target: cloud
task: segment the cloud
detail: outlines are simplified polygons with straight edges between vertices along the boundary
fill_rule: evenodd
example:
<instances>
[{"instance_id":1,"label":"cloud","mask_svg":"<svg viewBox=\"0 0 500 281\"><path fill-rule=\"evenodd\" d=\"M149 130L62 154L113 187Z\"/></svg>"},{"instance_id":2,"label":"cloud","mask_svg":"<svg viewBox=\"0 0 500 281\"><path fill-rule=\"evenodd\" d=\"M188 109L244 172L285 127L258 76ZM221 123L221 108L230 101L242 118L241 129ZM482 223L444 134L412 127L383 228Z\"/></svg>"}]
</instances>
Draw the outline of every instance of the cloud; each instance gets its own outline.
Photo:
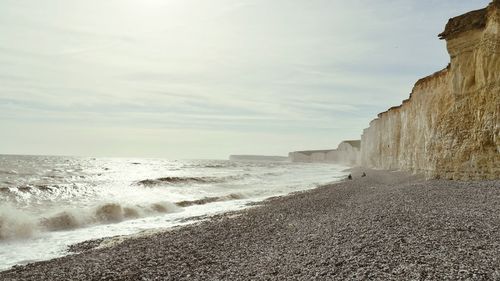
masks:
<instances>
[{"instance_id":1,"label":"cloud","mask_svg":"<svg viewBox=\"0 0 500 281\"><path fill-rule=\"evenodd\" d=\"M154 154L148 147L156 147L157 154L179 157L205 142L207 157L224 157L228 151L218 144L223 136L233 140L231 147L249 151L252 145L263 148L261 152L275 154L271 149L278 147L283 151L329 146L334 147L344 138L357 138L375 115L407 98L415 80L443 68L449 59L442 42L435 38L449 17L487 5L488 0L466 2L425 0L383 1L295 0L213 0L146 0L76 1L50 0L43 3L33 0L6 0L0 11L0 63L0 129L13 133L0 140L4 152L59 153L57 145L38 146L27 143L16 148L14 128L37 129L30 135L53 139L48 135L63 128L72 132L67 138L76 143L63 153L80 154L93 151L78 151L78 138L88 140L96 131L104 139L101 147L98 140L91 141L97 154L105 154L109 141L119 139L128 140L130 134L148 133L148 138L138 138L123 146L128 149L112 151L113 155L127 154L134 145L137 153ZM167 144L178 147L175 152L163 153L158 145L162 138L171 138ZM191 141L192 137L203 138L198 142Z\"/></svg>"}]
</instances>

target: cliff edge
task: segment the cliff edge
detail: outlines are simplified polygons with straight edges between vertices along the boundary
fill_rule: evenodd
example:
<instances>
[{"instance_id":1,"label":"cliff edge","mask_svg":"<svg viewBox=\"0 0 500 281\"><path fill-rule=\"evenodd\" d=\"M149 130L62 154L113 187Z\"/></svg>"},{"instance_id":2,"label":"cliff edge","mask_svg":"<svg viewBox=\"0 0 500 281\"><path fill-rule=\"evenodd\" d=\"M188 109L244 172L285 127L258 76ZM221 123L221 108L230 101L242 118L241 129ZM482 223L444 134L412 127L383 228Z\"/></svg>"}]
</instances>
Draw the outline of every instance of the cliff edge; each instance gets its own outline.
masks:
<instances>
[{"instance_id":1,"label":"cliff edge","mask_svg":"<svg viewBox=\"0 0 500 281\"><path fill-rule=\"evenodd\" d=\"M409 98L400 105L378 115L363 132L361 144L361 164L368 167L407 170L425 173L428 178L467 179L500 179L500 0L496 0L483 9L467 13L449 20L444 31L438 36L446 41L451 63L444 69L420 80L416 83Z\"/></svg>"}]
</instances>

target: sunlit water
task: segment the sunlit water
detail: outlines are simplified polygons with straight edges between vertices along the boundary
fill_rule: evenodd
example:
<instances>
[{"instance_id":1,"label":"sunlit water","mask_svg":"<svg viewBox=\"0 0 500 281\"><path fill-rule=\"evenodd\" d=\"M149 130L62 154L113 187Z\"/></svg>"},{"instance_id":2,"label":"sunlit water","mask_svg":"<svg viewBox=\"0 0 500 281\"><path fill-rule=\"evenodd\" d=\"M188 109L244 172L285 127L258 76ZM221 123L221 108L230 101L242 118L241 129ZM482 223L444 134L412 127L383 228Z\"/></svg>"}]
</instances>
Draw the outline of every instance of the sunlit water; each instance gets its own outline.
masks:
<instances>
[{"instance_id":1,"label":"sunlit water","mask_svg":"<svg viewBox=\"0 0 500 281\"><path fill-rule=\"evenodd\" d=\"M248 203L291 192L313 188L320 184L337 181L345 176L344 167L331 164L306 164L283 162L240 162L217 160L190 160L174 161L159 159L91 158L42 156L14 156L0 155L0 270L14 265L61 256L67 254L67 246L85 240L118 235L132 234L144 230L184 224L187 218L245 208Z\"/></svg>"}]
</instances>

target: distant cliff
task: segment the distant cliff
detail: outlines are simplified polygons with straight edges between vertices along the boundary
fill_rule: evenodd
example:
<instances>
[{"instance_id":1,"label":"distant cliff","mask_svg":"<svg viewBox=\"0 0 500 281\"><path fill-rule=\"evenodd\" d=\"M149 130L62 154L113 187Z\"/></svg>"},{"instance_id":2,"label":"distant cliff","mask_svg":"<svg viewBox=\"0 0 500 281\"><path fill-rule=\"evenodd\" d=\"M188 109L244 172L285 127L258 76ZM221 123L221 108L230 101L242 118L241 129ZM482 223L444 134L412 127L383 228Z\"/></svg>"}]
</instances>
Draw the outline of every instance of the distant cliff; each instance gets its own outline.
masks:
<instances>
[{"instance_id":1,"label":"distant cliff","mask_svg":"<svg viewBox=\"0 0 500 281\"><path fill-rule=\"evenodd\" d=\"M288 156L289 160L293 162L332 162L332 156L335 151L335 149L328 149L326 150L314 150L298 151L290 152Z\"/></svg>"},{"instance_id":2,"label":"distant cliff","mask_svg":"<svg viewBox=\"0 0 500 281\"><path fill-rule=\"evenodd\" d=\"M323 150L318 150L300 151L290 152L289 157L290 161L295 162L329 162L353 166L357 165L359 163L360 149L360 140L350 140L348 141L344 141L340 143L337 149Z\"/></svg>"},{"instance_id":3,"label":"distant cliff","mask_svg":"<svg viewBox=\"0 0 500 281\"><path fill-rule=\"evenodd\" d=\"M424 173L431 178L464 179L500 179L500 0L495 0L487 8L469 13L450 19L444 31L439 36L446 41L451 60L450 64L444 69L418 81L415 85L409 98L400 105L380 114L363 133L361 144L361 164L368 167L409 170Z\"/></svg>"},{"instance_id":4,"label":"distant cliff","mask_svg":"<svg viewBox=\"0 0 500 281\"><path fill-rule=\"evenodd\" d=\"M281 156L274 156L254 155L230 155L228 160L235 161L287 161L289 157Z\"/></svg>"}]
</instances>

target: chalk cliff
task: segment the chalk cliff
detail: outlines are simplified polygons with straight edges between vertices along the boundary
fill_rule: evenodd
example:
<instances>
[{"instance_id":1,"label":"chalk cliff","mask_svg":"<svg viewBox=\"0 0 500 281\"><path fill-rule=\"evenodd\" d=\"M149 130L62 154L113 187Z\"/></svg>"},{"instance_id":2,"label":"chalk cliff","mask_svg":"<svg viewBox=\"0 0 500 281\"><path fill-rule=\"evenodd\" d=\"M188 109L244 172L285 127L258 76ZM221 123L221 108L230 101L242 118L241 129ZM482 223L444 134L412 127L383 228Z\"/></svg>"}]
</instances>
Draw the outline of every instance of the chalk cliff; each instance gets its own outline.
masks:
<instances>
[{"instance_id":1,"label":"chalk cliff","mask_svg":"<svg viewBox=\"0 0 500 281\"><path fill-rule=\"evenodd\" d=\"M290 152L288 156L289 160L292 162L333 162L333 154L334 156L336 150L334 149L330 149L326 150L316 150L298 151Z\"/></svg>"},{"instance_id":2,"label":"chalk cliff","mask_svg":"<svg viewBox=\"0 0 500 281\"><path fill-rule=\"evenodd\" d=\"M288 158L293 162L329 162L341 164L351 166L355 166L359 164L360 152L360 140L346 140L348 141L343 141L338 145L337 149L323 150L318 150L300 151L290 152Z\"/></svg>"},{"instance_id":3,"label":"chalk cliff","mask_svg":"<svg viewBox=\"0 0 500 281\"><path fill-rule=\"evenodd\" d=\"M425 173L430 178L465 179L500 179L500 0L494 0L487 8L469 13L450 19L444 31L439 37L446 40L447 48L451 58L450 64L444 69L418 81L415 85L409 98L400 105L378 115L363 132L361 144L361 164L365 166L386 169L399 169Z\"/></svg>"},{"instance_id":4,"label":"chalk cliff","mask_svg":"<svg viewBox=\"0 0 500 281\"><path fill-rule=\"evenodd\" d=\"M230 161L287 161L289 157L283 156L276 156L256 155L230 155L229 158Z\"/></svg>"}]
</instances>

